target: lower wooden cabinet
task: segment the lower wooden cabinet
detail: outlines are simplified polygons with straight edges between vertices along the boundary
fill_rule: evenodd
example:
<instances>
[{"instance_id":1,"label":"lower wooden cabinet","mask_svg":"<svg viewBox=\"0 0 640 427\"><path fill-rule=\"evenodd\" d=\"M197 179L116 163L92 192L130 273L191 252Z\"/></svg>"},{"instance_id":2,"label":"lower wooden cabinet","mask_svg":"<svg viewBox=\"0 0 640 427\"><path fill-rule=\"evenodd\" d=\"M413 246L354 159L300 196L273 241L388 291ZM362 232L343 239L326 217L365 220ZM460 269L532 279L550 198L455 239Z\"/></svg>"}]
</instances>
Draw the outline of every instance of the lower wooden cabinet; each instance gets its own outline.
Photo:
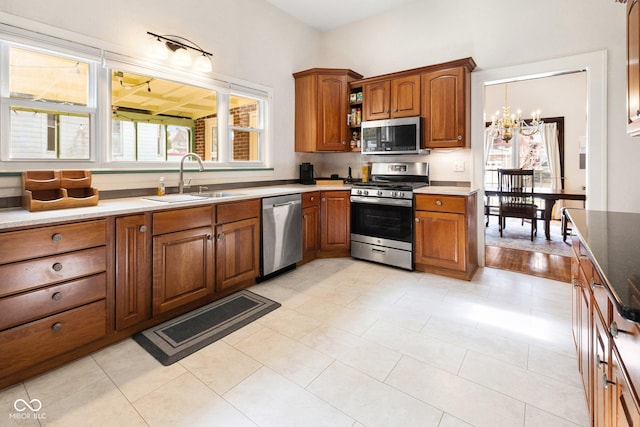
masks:
<instances>
[{"instance_id":1,"label":"lower wooden cabinet","mask_svg":"<svg viewBox=\"0 0 640 427\"><path fill-rule=\"evenodd\" d=\"M477 268L476 205L476 194L465 196L421 194L415 196L414 258L415 268L420 271L431 272L470 280Z\"/></svg>"},{"instance_id":2,"label":"lower wooden cabinet","mask_svg":"<svg viewBox=\"0 0 640 427\"><path fill-rule=\"evenodd\" d=\"M350 246L351 235L350 226L351 220L350 191L335 190L337 191L324 191L320 193L320 256L327 257L346 256L350 256L351 244Z\"/></svg>"},{"instance_id":3,"label":"lower wooden cabinet","mask_svg":"<svg viewBox=\"0 0 640 427\"><path fill-rule=\"evenodd\" d=\"M152 303L152 315L155 316L200 299L204 300L214 293L215 260L213 228L214 216L213 206L187 208L153 213L153 222Z\"/></svg>"},{"instance_id":4,"label":"lower wooden cabinet","mask_svg":"<svg viewBox=\"0 0 640 427\"><path fill-rule=\"evenodd\" d=\"M640 353L640 327L622 318L615 309L604 288L602 280L578 237L573 236L572 268L573 299L572 308L572 325L578 360L578 368L581 374L591 422L593 427L624 426L640 426L640 402L634 384L638 384L637 377L632 374L640 365L638 357Z\"/></svg>"},{"instance_id":5,"label":"lower wooden cabinet","mask_svg":"<svg viewBox=\"0 0 640 427\"><path fill-rule=\"evenodd\" d=\"M226 292L252 285L260 273L260 219L261 203L259 199L222 204L217 207L217 218L219 223L216 227L216 292Z\"/></svg>"},{"instance_id":6,"label":"lower wooden cabinet","mask_svg":"<svg viewBox=\"0 0 640 427\"><path fill-rule=\"evenodd\" d=\"M149 318L151 313L151 275L150 266L151 258L150 249L151 221L148 213L116 218L115 222L116 236L116 263L115 286L116 294L115 298L116 312L115 318L117 330L121 330L139 323Z\"/></svg>"},{"instance_id":7,"label":"lower wooden cabinet","mask_svg":"<svg viewBox=\"0 0 640 427\"><path fill-rule=\"evenodd\" d=\"M300 265L310 261L317 257L320 246L320 192L302 193L302 241L303 259L297 264Z\"/></svg>"},{"instance_id":8,"label":"lower wooden cabinet","mask_svg":"<svg viewBox=\"0 0 640 427\"><path fill-rule=\"evenodd\" d=\"M213 230L210 226L153 236L153 314L156 315L174 309L191 302L205 298L214 292L214 255Z\"/></svg>"}]
</instances>

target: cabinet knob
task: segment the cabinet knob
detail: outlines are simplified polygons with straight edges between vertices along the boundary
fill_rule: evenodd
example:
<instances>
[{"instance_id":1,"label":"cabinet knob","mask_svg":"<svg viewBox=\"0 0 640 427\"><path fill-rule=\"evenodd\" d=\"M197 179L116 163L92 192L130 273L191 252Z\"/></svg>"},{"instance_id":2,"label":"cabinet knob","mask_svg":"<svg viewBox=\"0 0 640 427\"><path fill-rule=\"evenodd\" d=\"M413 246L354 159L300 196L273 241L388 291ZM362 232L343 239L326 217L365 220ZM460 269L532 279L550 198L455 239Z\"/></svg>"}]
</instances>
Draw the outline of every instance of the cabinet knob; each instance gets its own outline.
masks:
<instances>
[{"instance_id":1,"label":"cabinet knob","mask_svg":"<svg viewBox=\"0 0 640 427\"><path fill-rule=\"evenodd\" d=\"M55 301L60 301L62 299L62 295L61 292L56 292L52 295L52 299Z\"/></svg>"},{"instance_id":2,"label":"cabinet knob","mask_svg":"<svg viewBox=\"0 0 640 427\"><path fill-rule=\"evenodd\" d=\"M217 240L220 241L222 240L224 235L222 234L224 233L219 233L217 236Z\"/></svg>"},{"instance_id":3,"label":"cabinet knob","mask_svg":"<svg viewBox=\"0 0 640 427\"><path fill-rule=\"evenodd\" d=\"M61 271L63 267L61 263L57 262L53 264L52 269L57 272Z\"/></svg>"},{"instance_id":4,"label":"cabinet knob","mask_svg":"<svg viewBox=\"0 0 640 427\"><path fill-rule=\"evenodd\" d=\"M143 233L147 231L147 226L145 225L143 225L139 227L139 231Z\"/></svg>"},{"instance_id":5,"label":"cabinet knob","mask_svg":"<svg viewBox=\"0 0 640 427\"><path fill-rule=\"evenodd\" d=\"M58 233L56 233L51 236L53 237L51 237L54 242L58 242L62 240L63 237L62 234Z\"/></svg>"},{"instance_id":6,"label":"cabinet knob","mask_svg":"<svg viewBox=\"0 0 640 427\"><path fill-rule=\"evenodd\" d=\"M463 137L462 135L458 135L457 138L458 141L460 141L464 138Z\"/></svg>"},{"instance_id":7,"label":"cabinet knob","mask_svg":"<svg viewBox=\"0 0 640 427\"><path fill-rule=\"evenodd\" d=\"M207 234L207 240L212 241L213 239L213 235L211 234Z\"/></svg>"},{"instance_id":8,"label":"cabinet knob","mask_svg":"<svg viewBox=\"0 0 640 427\"><path fill-rule=\"evenodd\" d=\"M420 219L416 217L415 220L416 223L420 222Z\"/></svg>"},{"instance_id":9,"label":"cabinet knob","mask_svg":"<svg viewBox=\"0 0 640 427\"><path fill-rule=\"evenodd\" d=\"M438 206L442 206L442 204L443 204L441 200L436 200L435 204Z\"/></svg>"},{"instance_id":10,"label":"cabinet knob","mask_svg":"<svg viewBox=\"0 0 640 427\"><path fill-rule=\"evenodd\" d=\"M58 322L57 322L53 324L51 328L54 332L59 332L62 328L63 327L62 323Z\"/></svg>"},{"instance_id":11,"label":"cabinet knob","mask_svg":"<svg viewBox=\"0 0 640 427\"><path fill-rule=\"evenodd\" d=\"M312 196L310 198L311 203L312 202L316 199Z\"/></svg>"},{"instance_id":12,"label":"cabinet knob","mask_svg":"<svg viewBox=\"0 0 640 427\"><path fill-rule=\"evenodd\" d=\"M575 278L576 277L572 278L572 284L575 288L579 287L577 279Z\"/></svg>"},{"instance_id":13,"label":"cabinet knob","mask_svg":"<svg viewBox=\"0 0 640 427\"><path fill-rule=\"evenodd\" d=\"M598 368L602 367L602 365L607 365L607 362L606 362L601 359L599 354L596 354L596 364Z\"/></svg>"}]
</instances>

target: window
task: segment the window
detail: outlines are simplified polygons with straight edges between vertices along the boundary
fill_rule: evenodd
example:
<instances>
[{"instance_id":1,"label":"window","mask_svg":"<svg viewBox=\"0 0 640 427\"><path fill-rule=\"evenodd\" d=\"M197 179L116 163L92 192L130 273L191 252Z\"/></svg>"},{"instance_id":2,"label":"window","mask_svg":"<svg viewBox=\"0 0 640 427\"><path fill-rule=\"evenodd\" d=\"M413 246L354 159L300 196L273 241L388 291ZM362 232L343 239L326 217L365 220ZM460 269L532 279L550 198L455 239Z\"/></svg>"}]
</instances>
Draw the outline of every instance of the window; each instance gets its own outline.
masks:
<instances>
[{"instance_id":1,"label":"window","mask_svg":"<svg viewBox=\"0 0 640 427\"><path fill-rule=\"evenodd\" d=\"M210 163L209 169L267 168L272 156L269 138L268 113L271 106L271 90L257 85L236 83L157 66L142 59L125 57L118 54L0 24L0 166L4 169L55 167L150 169L172 167L187 153L194 152Z\"/></svg>"},{"instance_id":2,"label":"window","mask_svg":"<svg viewBox=\"0 0 640 427\"><path fill-rule=\"evenodd\" d=\"M60 54L46 53L8 44L3 46L4 62L8 68L8 82L2 85L7 88L2 92L1 101L5 122L3 136L3 160L91 160L92 129L95 123L95 85L91 83L96 63Z\"/></svg>"}]
</instances>

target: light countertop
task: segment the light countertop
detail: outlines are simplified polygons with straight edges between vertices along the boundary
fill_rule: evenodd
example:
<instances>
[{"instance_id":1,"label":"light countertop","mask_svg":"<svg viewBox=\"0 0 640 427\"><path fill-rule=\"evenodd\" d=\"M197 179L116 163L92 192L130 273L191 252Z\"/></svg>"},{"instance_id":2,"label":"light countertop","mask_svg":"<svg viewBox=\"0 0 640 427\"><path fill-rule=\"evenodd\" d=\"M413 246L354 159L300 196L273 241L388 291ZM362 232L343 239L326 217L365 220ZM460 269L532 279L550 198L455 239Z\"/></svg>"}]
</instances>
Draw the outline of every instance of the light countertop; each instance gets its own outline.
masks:
<instances>
[{"instance_id":1,"label":"light countertop","mask_svg":"<svg viewBox=\"0 0 640 427\"><path fill-rule=\"evenodd\" d=\"M332 185L313 185L290 184L282 186L272 186L241 188L235 188L227 191L238 194L238 196L214 198L202 198L194 197L193 200L171 203L149 200L143 197L136 197L100 200L96 206L81 207L37 212L31 212L22 208L16 208L0 209L0 230L43 225L50 223L85 220L107 216L132 214L142 212L174 209L180 207L213 204L288 194L316 191L350 190L351 186L342 184ZM478 191L468 187L431 186L417 189L414 194L426 194L469 195Z\"/></svg>"}]
</instances>

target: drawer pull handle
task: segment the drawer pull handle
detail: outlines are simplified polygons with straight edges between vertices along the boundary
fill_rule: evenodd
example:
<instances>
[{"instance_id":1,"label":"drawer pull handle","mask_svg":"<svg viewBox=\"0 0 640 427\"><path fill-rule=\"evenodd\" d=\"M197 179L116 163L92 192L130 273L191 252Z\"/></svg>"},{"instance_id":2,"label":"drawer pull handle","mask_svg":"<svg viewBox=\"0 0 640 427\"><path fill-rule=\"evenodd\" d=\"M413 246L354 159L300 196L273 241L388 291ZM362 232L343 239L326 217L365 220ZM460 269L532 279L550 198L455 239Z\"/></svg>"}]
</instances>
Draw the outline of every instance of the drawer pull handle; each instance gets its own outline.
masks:
<instances>
[{"instance_id":1,"label":"drawer pull handle","mask_svg":"<svg viewBox=\"0 0 640 427\"><path fill-rule=\"evenodd\" d=\"M55 242L59 242L61 241L63 237L62 234L58 233L56 233L52 235L52 240Z\"/></svg>"},{"instance_id":2,"label":"drawer pull handle","mask_svg":"<svg viewBox=\"0 0 640 427\"><path fill-rule=\"evenodd\" d=\"M613 321L610 326L609 329L610 334L613 338L617 338L619 332L618 327L616 321Z\"/></svg>"},{"instance_id":3,"label":"drawer pull handle","mask_svg":"<svg viewBox=\"0 0 640 427\"><path fill-rule=\"evenodd\" d=\"M312 196L310 198L311 203L312 202L316 199Z\"/></svg>"},{"instance_id":4,"label":"drawer pull handle","mask_svg":"<svg viewBox=\"0 0 640 427\"><path fill-rule=\"evenodd\" d=\"M596 364L599 369L600 367L601 369L602 365L607 365L607 362L606 362L601 359L599 354L596 354Z\"/></svg>"},{"instance_id":5,"label":"drawer pull handle","mask_svg":"<svg viewBox=\"0 0 640 427\"><path fill-rule=\"evenodd\" d=\"M62 295L61 292L56 292L52 295L52 299L55 301L60 301L62 299Z\"/></svg>"},{"instance_id":6,"label":"drawer pull handle","mask_svg":"<svg viewBox=\"0 0 640 427\"><path fill-rule=\"evenodd\" d=\"M438 206L442 206L442 204L443 204L441 200L436 200L435 204Z\"/></svg>"},{"instance_id":7,"label":"drawer pull handle","mask_svg":"<svg viewBox=\"0 0 640 427\"><path fill-rule=\"evenodd\" d=\"M57 322L53 324L51 328L54 332L59 332L62 328L63 327L62 323L58 322Z\"/></svg>"},{"instance_id":8,"label":"drawer pull handle","mask_svg":"<svg viewBox=\"0 0 640 427\"><path fill-rule=\"evenodd\" d=\"M139 227L139 231L143 233L147 231L147 226L145 225L143 225Z\"/></svg>"},{"instance_id":9,"label":"drawer pull handle","mask_svg":"<svg viewBox=\"0 0 640 427\"><path fill-rule=\"evenodd\" d=\"M61 263L57 262L54 265L53 263L52 269L57 272L61 271L63 267Z\"/></svg>"}]
</instances>

